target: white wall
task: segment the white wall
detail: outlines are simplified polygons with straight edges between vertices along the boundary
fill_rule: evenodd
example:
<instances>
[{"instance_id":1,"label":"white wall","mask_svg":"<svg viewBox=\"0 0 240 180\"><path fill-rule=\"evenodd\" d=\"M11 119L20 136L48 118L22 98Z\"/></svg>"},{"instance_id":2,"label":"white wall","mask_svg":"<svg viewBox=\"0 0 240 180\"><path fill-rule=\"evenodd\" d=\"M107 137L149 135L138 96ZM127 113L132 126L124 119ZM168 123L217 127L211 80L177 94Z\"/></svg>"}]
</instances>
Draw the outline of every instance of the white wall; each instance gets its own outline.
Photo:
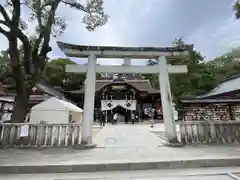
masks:
<instances>
[{"instance_id":1,"label":"white wall","mask_svg":"<svg viewBox=\"0 0 240 180\"><path fill-rule=\"evenodd\" d=\"M30 115L30 119L29 123L40 123L41 121L45 121L43 122L51 124L54 123L60 124L63 123L70 123L68 122L69 118L69 113L66 109L66 111L49 111L45 110L41 111L37 110L38 111L32 110Z\"/></svg>"}]
</instances>

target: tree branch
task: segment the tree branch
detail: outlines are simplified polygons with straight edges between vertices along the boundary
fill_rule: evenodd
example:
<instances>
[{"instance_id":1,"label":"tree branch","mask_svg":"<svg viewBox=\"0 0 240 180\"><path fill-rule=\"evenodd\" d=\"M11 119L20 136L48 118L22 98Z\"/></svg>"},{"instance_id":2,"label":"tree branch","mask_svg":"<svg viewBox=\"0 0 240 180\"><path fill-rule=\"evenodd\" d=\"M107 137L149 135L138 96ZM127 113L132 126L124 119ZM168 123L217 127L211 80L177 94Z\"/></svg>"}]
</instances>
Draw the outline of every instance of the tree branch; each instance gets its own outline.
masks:
<instances>
[{"instance_id":1,"label":"tree branch","mask_svg":"<svg viewBox=\"0 0 240 180\"><path fill-rule=\"evenodd\" d=\"M42 5L40 10L42 10L46 7L48 6L52 6L54 2L55 1L48 1L50 2L43 4L45 5Z\"/></svg>"},{"instance_id":2,"label":"tree branch","mask_svg":"<svg viewBox=\"0 0 240 180\"><path fill-rule=\"evenodd\" d=\"M32 65L31 50L32 50L30 42L27 36L19 29L17 31L17 36L21 41L23 45L24 51L23 63L25 70L26 74L33 74L33 71L31 67Z\"/></svg>"},{"instance_id":3,"label":"tree branch","mask_svg":"<svg viewBox=\"0 0 240 180\"><path fill-rule=\"evenodd\" d=\"M33 53L32 51L33 56L38 54L39 47L43 37L43 35L41 32L38 36L38 37L35 41L33 48Z\"/></svg>"},{"instance_id":4,"label":"tree branch","mask_svg":"<svg viewBox=\"0 0 240 180\"><path fill-rule=\"evenodd\" d=\"M70 6L72 8L76 8L76 9L84 11L86 14L87 10L86 9L82 4L74 2L69 2L65 0L63 0L62 3L63 3Z\"/></svg>"},{"instance_id":5,"label":"tree branch","mask_svg":"<svg viewBox=\"0 0 240 180\"><path fill-rule=\"evenodd\" d=\"M41 17L42 17L42 12L44 9L45 8L48 6L49 6L53 5L54 1L49 1L42 5L41 6L41 3L39 7L31 7L31 4L25 2L21 3L21 5L25 5L26 6L33 12L34 12L35 15L38 22L38 24L41 30L42 27L43 29L43 25Z\"/></svg>"},{"instance_id":6,"label":"tree branch","mask_svg":"<svg viewBox=\"0 0 240 180\"><path fill-rule=\"evenodd\" d=\"M12 31L16 30L15 28L17 28L18 29L20 21L21 11L21 5L20 0L11 0L11 1L13 5L13 11L12 22L12 26L13 26L15 27L11 29L14 30Z\"/></svg>"},{"instance_id":7,"label":"tree branch","mask_svg":"<svg viewBox=\"0 0 240 180\"><path fill-rule=\"evenodd\" d=\"M9 37L9 32L0 27L0 33L7 37L8 39Z\"/></svg>"},{"instance_id":8,"label":"tree branch","mask_svg":"<svg viewBox=\"0 0 240 180\"><path fill-rule=\"evenodd\" d=\"M0 20L0 24L2 24L8 27L9 28L10 28L9 24L5 21L4 20Z\"/></svg>"},{"instance_id":9,"label":"tree branch","mask_svg":"<svg viewBox=\"0 0 240 180\"><path fill-rule=\"evenodd\" d=\"M41 14L41 8L40 8L37 10L36 10L28 5L26 3L26 5L30 10L34 12L37 18L38 23L40 28L42 28L43 24L42 25Z\"/></svg>"},{"instance_id":10,"label":"tree branch","mask_svg":"<svg viewBox=\"0 0 240 180\"><path fill-rule=\"evenodd\" d=\"M51 34L52 24L53 26L56 11L58 6L61 1L62 0L55 0L55 1L52 6L50 10L48 19L46 25L46 26L43 33L43 44L39 55L42 59L43 61L46 57L47 53L51 51L51 47L49 47L49 45ZM43 66L45 65L41 64L42 68L44 68Z\"/></svg>"},{"instance_id":11,"label":"tree branch","mask_svg":"<svg viewBox=\"0 0 240 180\"><path fill-rule=\"evenodd\" d=\"M30 67L31 53L30 55L31 49L31 45L29 41L27 36L19 29L20 17L20 2L15 0L13 0L13 5L14 11L12 19L13 24L14 28L10 26L11 22L11 21L2 5L0 5L0 10L4 17L5 21L1 20L0 19L0 24L2 24L6 26L10 29L11 33L11 35L15 37L20 39L23 45L24 49L24 60L27 60L25 61L24 62L24 67L26 68L25 70L28 74L30 71ZM8 38L10 34L10 32L8 32L1 28L0 31L3 34Z\"/></svg>"},{"instance_id":12,"label":"tree branch","mask_svg":"<svg viewBox=\"0 0 240 180\"><path fill-rule=\"evenodd\" d=\"M0 11L5 21L10 24L11 22L11 20L6 11L4 7L2 7L4 6L0 4Z\"/></svg>"}]
</instances>

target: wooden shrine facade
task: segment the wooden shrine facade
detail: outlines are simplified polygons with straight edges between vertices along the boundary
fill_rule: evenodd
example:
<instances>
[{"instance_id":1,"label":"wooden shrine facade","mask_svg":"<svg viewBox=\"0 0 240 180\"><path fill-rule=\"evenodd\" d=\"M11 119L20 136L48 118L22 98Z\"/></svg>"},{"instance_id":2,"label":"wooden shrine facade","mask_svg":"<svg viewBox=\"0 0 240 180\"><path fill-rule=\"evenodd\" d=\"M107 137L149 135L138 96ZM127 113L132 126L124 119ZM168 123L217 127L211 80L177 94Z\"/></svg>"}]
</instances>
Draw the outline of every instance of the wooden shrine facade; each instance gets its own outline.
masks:
<instances>
[{"instance_id":1,"label":"wooden shrine facade","mask_svg":"<svg viewBox=\"0 0 240 180\"><path fill-rule=\"evenodd\" d=\"M141 117L139 118L145 118L146 112L145 114L144 109L156 108L156 103L160 98L160 94L159 90L153 88L148 80L126 80L116 79L114 80L96 80L95 103L95 111L110 111L114 111L115 107L120 106L127 110L133 111ZM68 92L69 96L76 101L79 107L83 108L84 96L84 87L81 89Z\"/></svg>"}]
</instances>

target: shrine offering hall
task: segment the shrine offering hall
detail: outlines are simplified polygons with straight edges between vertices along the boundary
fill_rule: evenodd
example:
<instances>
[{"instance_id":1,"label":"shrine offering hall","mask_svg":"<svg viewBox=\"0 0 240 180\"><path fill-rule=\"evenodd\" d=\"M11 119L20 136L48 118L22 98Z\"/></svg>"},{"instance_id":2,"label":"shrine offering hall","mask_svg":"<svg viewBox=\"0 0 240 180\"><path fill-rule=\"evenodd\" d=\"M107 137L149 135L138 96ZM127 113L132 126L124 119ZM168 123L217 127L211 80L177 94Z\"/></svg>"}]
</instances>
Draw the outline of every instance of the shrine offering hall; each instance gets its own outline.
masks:
<instances>
[{"instance_id":1,"label":"shrine offering hall","mask_svg":"<svg viewBox=\"0 0 240 180\"><path fill-rule=\"evenodd\" d=\"M159 90L153 88L148 80L126 80L117 79L113 80L96 80L95 103L95 121L99 115L104 114L107 121L111 121L112 117L114 113L117 113L123 118L119 121L124 121L125 118L130 119L132 113L139 116L141 120L142 119L149 119L148 115L149 113L145 111L154 108L161 109L160 94ZM74 99L78 99L78 105L83 109L84 95L85 88L84 87L81 89L68 92Z\"/></svg>"}]
</instances>

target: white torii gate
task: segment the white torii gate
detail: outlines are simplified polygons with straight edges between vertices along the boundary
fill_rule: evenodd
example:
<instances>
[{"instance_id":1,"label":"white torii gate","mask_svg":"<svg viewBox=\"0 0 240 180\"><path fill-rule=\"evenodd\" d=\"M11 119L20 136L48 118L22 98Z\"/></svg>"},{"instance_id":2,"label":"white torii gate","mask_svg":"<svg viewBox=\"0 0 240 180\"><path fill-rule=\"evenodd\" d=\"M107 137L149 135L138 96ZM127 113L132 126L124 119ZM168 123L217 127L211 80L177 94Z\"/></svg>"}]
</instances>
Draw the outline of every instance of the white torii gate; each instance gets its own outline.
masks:
<instances>
[{"instance_id":1,"label":"white torii gate","mask_svg":"<svg viewBox=\"0 0 240 180\"><path fill-rule=\"evenodd\" d=\"M81 46L58 42L58 45L65 55L71 57L77 57L88 58L88 65L66 65L66 72L78 73L82 73L86 72L85 92L84 97L84 113L83 117L82 138L82 145L92 147L92 129L94 117L95 86L96 77L96 73L106 72L109 73L128 73L132 74L136 73L147 74L152 73L159 74L159 80L163 113L165 130L165 133L169 143L178 143L174 118L173 117L173 109L172 100L169 81L169 73L187 73L187 66L183 65L168 65L166 57L169 58L175 58L180 56L184 56L188 55L188 50L193 46L188 46L181 48L172 47L164 48L147 48L143 47L139 48L135 47L127 47ZM96 65L97 58L114 58L135 59L159 59L159 65L149 66L100 66Z\"/></svg>"}]
</instances>

